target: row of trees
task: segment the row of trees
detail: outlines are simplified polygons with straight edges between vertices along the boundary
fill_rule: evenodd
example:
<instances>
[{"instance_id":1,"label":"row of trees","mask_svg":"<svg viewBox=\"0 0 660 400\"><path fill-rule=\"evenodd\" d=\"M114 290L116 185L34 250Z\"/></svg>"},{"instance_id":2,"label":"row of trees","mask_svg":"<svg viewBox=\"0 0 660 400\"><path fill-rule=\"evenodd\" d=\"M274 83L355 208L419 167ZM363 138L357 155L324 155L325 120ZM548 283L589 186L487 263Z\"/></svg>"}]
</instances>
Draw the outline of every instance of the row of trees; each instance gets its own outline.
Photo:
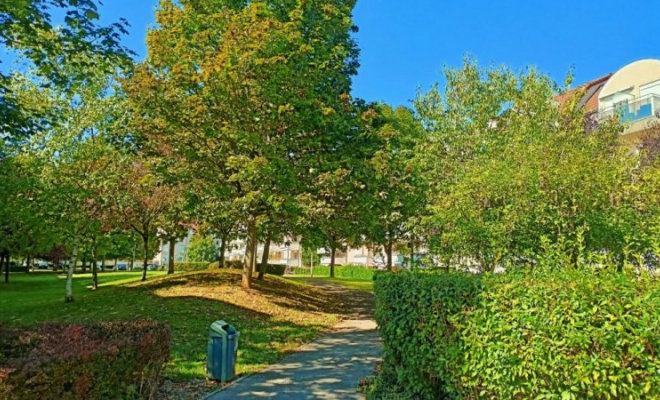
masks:
<instances>
[{"instance_id":1,"label":"row of trees","mask_svg":"<svg viewBox=\"0 0 660 400\"><path fill-rule=\"evenodd\" d=\"M21 6L0 6L0 43L31 63L31 70L2 75L0 142L0 230L0 253L34 257L59 247L70 257L66 299L71 300L71 274L80 257L96 260L101 252L139 251L145 267L160 241L173 246L191 227L222 240L219 262L223 267L226 244L238 236L247 240L242 284L249 289L257 263L256 246L300 236L305 248L327 248L334 273L334 252L347 246L366 245L383 248L390 268L395 247L412 255L422 246L444 265L471 265L488 271L505 264L533 263L548 247L559 246L574 260L587 255L612 257L624 264L631 253L645 255L657 250L659 170L652 137L639 154L619 143L620 125L610 120L587 129L577 98L559 107L552 98L561 91L548 77L531 70L517 74L505 68L482 70L469 58L461 69L447 71L445 93L437 87L418 96L414 110L364 102L351 97L351 81L359 66L351 14L356 1L162 1L156 13L157 26L148 33L149 56L141 63L130 62L130 53L117 43L126 26L98 27L95 2L32 0ZM65 7L67 29L53 29L47 9Z\"/></svg>"}]
</instances>

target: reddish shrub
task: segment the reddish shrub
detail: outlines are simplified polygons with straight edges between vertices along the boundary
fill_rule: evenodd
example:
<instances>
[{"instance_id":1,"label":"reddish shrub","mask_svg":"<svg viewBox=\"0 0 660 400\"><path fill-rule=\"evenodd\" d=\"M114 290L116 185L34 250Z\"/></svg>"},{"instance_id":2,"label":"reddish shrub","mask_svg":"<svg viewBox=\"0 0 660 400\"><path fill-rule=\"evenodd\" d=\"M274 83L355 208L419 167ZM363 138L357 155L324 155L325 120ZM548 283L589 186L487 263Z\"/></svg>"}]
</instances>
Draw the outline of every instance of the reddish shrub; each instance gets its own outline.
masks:
<instances>
[{"instance_id":1,"label":"reddish shrub","mask_svg":"<svg viewBox=\"0 0 660 400\"><path fill-rule=\"evenodd\" d=\"M170 345L170 331L168 327L152 321L130 321L82 325L51 324L30 328L11 329L0 326L0 398L25 400L50 398L67 399L127 399L152 398L160 382L163 365L169 359Z\"/></svg>"}]
</instances>

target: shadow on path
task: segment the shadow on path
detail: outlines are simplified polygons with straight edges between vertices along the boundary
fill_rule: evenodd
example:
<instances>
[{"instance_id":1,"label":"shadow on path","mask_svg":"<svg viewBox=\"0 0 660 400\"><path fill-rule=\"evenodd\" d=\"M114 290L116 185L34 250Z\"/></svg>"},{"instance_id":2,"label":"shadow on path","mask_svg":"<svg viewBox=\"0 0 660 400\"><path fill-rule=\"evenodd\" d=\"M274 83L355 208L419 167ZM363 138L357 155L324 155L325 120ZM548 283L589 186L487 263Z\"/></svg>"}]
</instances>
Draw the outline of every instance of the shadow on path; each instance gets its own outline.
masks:
<instances>
[{"instance_id":1,"label":"shadow on path","mask_svg":"<svg viewBox=\"0 0 660 400\"><path fill-rule=\"evenodd\" d=\"M373 318L374 301L372 293L353 290L309 278L308 282L330 292L341 300L344 321L334 327L333 331L311 343L301 347L298 351L259 373L247 377L207 398L211 400L250 399L300 400L323 399L329 400L352 399L364 399L363 395L358 392L358 384L362 378L372 374L381 357L382 347Z\"/></svg>"}]
</instances>

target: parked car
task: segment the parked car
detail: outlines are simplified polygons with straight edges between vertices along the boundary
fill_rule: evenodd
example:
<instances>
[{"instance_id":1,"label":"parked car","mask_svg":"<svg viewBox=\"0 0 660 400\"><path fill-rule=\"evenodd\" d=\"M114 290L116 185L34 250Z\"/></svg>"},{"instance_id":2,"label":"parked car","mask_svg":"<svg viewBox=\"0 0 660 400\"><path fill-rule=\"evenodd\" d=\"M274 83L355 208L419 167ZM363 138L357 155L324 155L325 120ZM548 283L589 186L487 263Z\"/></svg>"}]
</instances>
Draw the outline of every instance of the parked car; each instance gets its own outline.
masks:
<instances>
[{"instance_id":1,"label":"parked car","mask_svg":"<svg viewBox=\"0 0 660 400\"><path fill-rule=\"evenodd\" d=\"M34 263L34 267L37 269L47 269L49 268L49 264L45 261L39 260L41 261L37 261Z\"/></svg>"},{"instance_id":2,"label":"parked car","mask_svg":"<svg viewBox=\"0 0 660 400\"><path fill-rule=\"evenodd\" d=\"M119 271L127 271L128 269L128 264L126 263L118 263L117 266L116 270Z\"/></svg>"},{"instance_id":3,"label":"parked car","mask_svg":"<svg viewBox=\"0 0 660 400\"><path fill-rule=\"evenodd\" d=\"M149 271L155 271L160 269L159 265L155 264L147 264L147 267Z\"/></svg>"}]
</instances>

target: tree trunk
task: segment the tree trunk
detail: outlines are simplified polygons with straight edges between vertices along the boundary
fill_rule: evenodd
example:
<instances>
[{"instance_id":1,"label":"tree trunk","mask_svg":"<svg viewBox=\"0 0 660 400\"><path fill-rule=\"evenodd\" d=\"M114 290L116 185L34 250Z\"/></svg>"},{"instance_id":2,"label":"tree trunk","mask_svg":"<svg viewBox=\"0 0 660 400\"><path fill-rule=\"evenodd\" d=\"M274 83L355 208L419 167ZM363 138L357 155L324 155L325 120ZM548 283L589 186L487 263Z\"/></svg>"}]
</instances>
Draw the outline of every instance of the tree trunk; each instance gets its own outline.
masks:
<instances>
[{"instance_id":1,"label":"tree trunk","mask_svg":"<svg viewBox=\"0 0 660 400\"><path fill-rule=\"evenodd\" d=\"M73 241L74 245L72 251L71 260L68 266L67 270L67 274L65 290L65 302L73 302L72 279L74 270L77 262L78 246L77 239Z\"/></svg>"},{"instance_id":2,"label":"tree trunk","mask_svg":"<svg viewBox=\"0 0 660 400\"><path fill-rule=\"evenodd\" d=\"M144 244L144 259L143 268L142 281L146 281L147 277L148 253L149 255L149 237L150 236L147 235L143 236Z\"/></svg>"},{"instance_id":3,"label":"tree trunk","mask_svg":"<svg viewBox=\"0 0 660 400\"><path fill-rule=\"evenodd\" d=\"M242 286L246 289L251 289L252 285L252 270L253 264L256 258L257 240L257 233L256 220L254 216L250 216L247 222L248 234L245 258L243 269Z\"/></svg>"},{"instance_id":4,"label":"tree trunk","mask_svg":"<svg viewBox=\"0 0 660 400\"><path fill-rule=\"evenodd\" d=\"M98 287L98 277L97 268L98 270L97 261L97 251L95 247L92 252L92 267L91 265L92 271L92 278L93 276L92 289L97 291Z\"/></svg>"},{"instance_id":5,"label":"tree trunk","mask_svg":"<svg viewBox=\"0 0 660 400\"><path fill-rule=\"evenodd\" d=\"M102 272L105 272L105 263L106 259L105 256L106 258L105 254L102 258L101 269Z\"/></svg>"},{"instance_id":6,"label":"tree trunk","mask_svg":"<svg viewBox=\"0 0 660 400\"><path fill-rule=\"evenodd\" d=\"M114 265L113 267L116 272L117 270L117 265L118 259L116 258L114 258Z\"/></svg>"},{"instance_id":7,"label":"tree trunk","mask_svg":"<svg viewBox=\"0 0 660 400\"><path fill-rule=\"evenodd\" d=\"M134 246L133 248L131 261L130 266L130 270L133 271L134 269L134 265L136 257L136 243L134 240Z\"/></svg>"},{"instance_id":8,"label":"tree trunk","mask_svg":"<svg viewBox=\"0 0 660 400\"><path fill-rule=\"evenodd\" d=\"M4 264L5 278L5 283L8 284L9 282L10 259L10 258L9 254L6 254L1 257L0 258L0 271L2 268L2 264Z\"/></svg>"},{"instance_id":9,"label":"tree trunk","mask_svg":"<svg viewBox=\"0 0 660 400\"><path fill-rule=\"evenodd\" d=\"M334 240L333 240L331 244L331 252L330 257L331 255L330 266L330 278L334 278L335 276L335 260L336 248L336 244Z\"/></svg>"},{"instance_id":10,"label":"tree trunk","mask_svg":"<svg viewBox=\"0 0 660 400\"><path fill-rule=\"evenodd\" d=\"M265 275L268 264L269 257L269 253L271 241L271 237L267 237L264 247L261 264L258 277L258 280L263 280Z\"/></svg>"},{"instance_id":11,"label":"tree trunk","mask_svg":"<svg viewBox=\"0 0 660 400\"><path fill-rule=\"evenodd\" d=\"M86 258L83 258L82 260L82 264L81 269L82 267L82 273L86 273L86 260L87 262Z\"/></svg>"},{"instance_id":12,"label":"tree trunk","mask_svg":"<svg viewBox=\"0 0 660 400\"><path fill-rule=\"evenodd\" d=\"M393 264L392 260L393 256L392 257L393 247L393 243L391 239L388 239L388 242L387 242L385 247L387 259L387 269L388 271L392 271Z\"/></svg>"},{"instance_id":13,"label":"tree trunk","mask_svg":"<svg viewBox=\"0 0 660 400\"><path fill-rule=\"evenodd\" d=\"M219 268L224 268L225 266L225 257L226 247L227 235L223 235L221 239L221 243L220 250L218 258Z\"/></svg>"},{"instance_id":14,"label":"tree trunk","mask_svg":"<svg viewBox=\"0 0 660 400\"><path fill-rule=\"evenodd\" d=\"M410 242L409 240L410 259L410 270L413 271L415 263L414 262L414 240L411 236Z\"/></svg>"},{"instance_id":15,"label":"tree trunk","mask_svg":"<svg viewBox=\"0 0 660 400\"><path fill-rule=\"evenodd\" d=\"M175 238L170 238L169 245L169 249L168 270L168 274L174 274L174 270L175 266L174 264L175 256L175 248L176 242Z\"/></svg>"}]
</instances>

